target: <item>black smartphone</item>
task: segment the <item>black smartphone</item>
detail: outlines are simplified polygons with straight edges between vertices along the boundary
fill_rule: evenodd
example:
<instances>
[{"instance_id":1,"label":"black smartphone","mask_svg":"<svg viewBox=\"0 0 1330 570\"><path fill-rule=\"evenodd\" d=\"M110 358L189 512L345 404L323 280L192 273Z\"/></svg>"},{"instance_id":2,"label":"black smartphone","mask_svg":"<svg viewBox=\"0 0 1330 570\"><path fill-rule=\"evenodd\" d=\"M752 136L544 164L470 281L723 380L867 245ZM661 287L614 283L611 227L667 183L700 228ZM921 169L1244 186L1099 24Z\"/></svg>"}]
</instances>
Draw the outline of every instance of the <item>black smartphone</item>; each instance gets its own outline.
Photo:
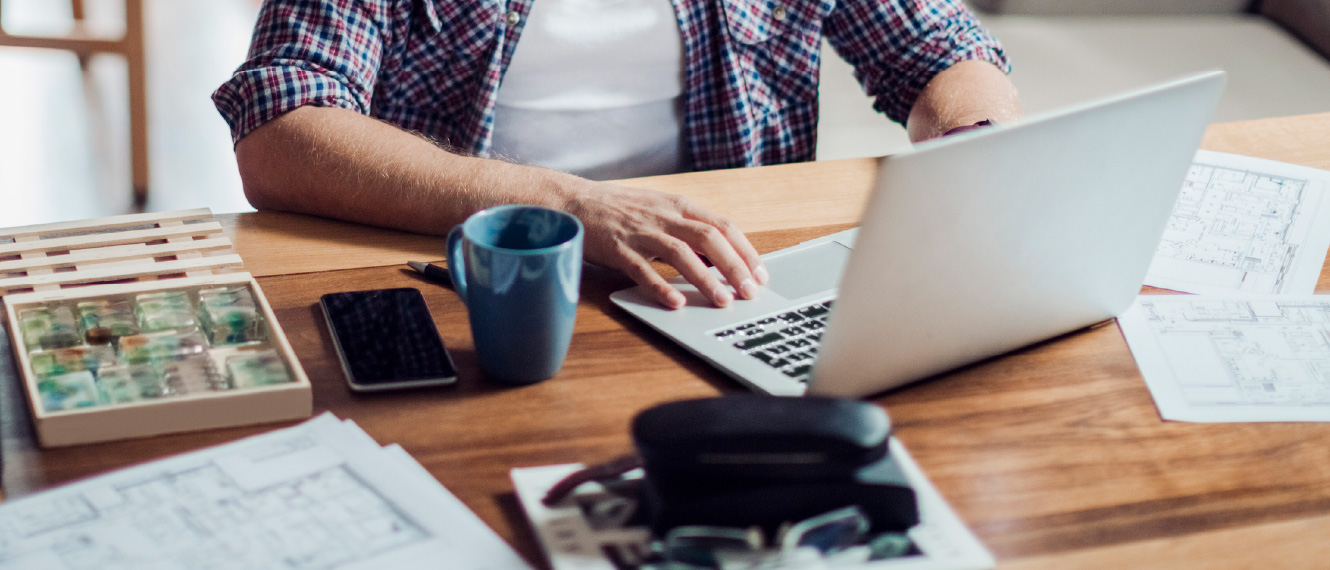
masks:
<instances>
[{"instance_id":1,"label":"black smartphone","mask_svg":"<svg viewBox=\"0 0 1330 570\"><path fill-rule=\"evenodd\" d=\"M457 372L438 332L431 314L420 291L412 287L326 294L321 297L321 305L350 388L356 391L370 391L451 384L457 381Z\"/></svg>"}]
</instances>

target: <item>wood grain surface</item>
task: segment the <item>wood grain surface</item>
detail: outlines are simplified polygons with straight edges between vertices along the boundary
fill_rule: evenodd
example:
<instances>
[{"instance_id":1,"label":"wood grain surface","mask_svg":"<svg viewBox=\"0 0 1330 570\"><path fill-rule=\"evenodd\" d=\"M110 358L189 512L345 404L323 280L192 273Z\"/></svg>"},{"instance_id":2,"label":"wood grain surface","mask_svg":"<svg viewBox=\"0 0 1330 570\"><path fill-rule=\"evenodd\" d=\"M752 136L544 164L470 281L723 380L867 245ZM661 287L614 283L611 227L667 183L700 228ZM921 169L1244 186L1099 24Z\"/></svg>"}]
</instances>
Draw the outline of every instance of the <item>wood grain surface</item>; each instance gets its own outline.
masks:
<instances>
[{"instance_id":1,"label":"wood grain surface","mask_svg":"<svg viewBox=\"0 0 1330 570\"><path fill-rule=\"evenodd\" d=\"M1194 424L1162 421L1119 330L1111 324L1079 331L874 398L889 411L899 436L940 491L997 557L1001 568L1325 568L1330 550L1330 423ZM585 274L575 336L565 367L554 379L531 386L507 389L481 378L464 309L451 290L423 280L399 263L437 249L438 239L283 214L247 214L223 221L250 269L256 273L314 387L314 409L353 419L381 443L399 443L531 562L545 565L528 524L518 509L507 474L512 467L603 460L630 450L626 424L635 413L658 402L740 391L739 385L608 304L608 293L630 284L623 276L589 266ZM323 293L399 286L422 289L445 341L452 350L463 379L454 387L362 396L347 390L316 303ZM644 179L657 187L683 193L736 219L763 253L852 226L872 176L872 160L861 160ZM119 467L267 431L275 425L227 429L44 451L35 450L11 380L3 383L5 489L15 496ZM1214 126L1206 140L1206 147L1330 168L1330 113ZM796 206L809 195L818 197L821 210ZM322 259L337 270L301 264L303 259ZM818 175L837 171L838 188ZM1317 292L1330 291L1324 275Z\"/></svg>"},{"instance_id":2,"label":"wood grain surface","mask_svg":"<svg viewBox=\"0 0 1330 570\"><path fill-rule=\"evenodd\" d=\"M855 159L670 175L626 180L625 184L685 195L700 205L729 217L747 233L809 228L831 224L856 223L873 180L878 159ZM432 261L444 259L444 236L450 228L438 228L439 235L421 235L296 214L262 212L216 216L245 260L246 270L258 277L365 267L403 265L407 260Z\"/></svg>"}]
</instances>

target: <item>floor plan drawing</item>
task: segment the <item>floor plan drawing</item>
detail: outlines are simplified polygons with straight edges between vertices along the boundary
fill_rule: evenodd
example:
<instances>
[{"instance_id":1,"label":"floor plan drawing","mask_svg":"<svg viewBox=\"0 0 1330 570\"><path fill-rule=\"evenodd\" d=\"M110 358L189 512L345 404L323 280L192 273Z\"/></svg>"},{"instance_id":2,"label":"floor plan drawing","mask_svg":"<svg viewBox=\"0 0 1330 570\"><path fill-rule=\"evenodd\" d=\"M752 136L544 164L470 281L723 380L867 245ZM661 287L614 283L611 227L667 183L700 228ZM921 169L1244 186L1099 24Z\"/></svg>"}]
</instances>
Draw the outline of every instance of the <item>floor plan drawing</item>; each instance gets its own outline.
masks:
<instances>
[{"instance_id":1,"label":"floor plan drawing","mask_svg":"<svg viewBox=\"0 0 1330 570\"><path fill-rule=\"evenodd\" d=\"M453 567L479 569L528 567L514 552L399 447L380 447L354 425L323 415L300 426L108 474L0 505L0 569L82 570L272 568L294 570L336 568L437 568L444 559Z\"/></svg>"},{"instance_id":2,"label":"floor plan drawing","mask_svg":"<svg viewBox=\"0 0 1330 570\"><path fill-rule=\"evenodd\" d=\"M1143 296L1117 320L1164 419L1187 421L1330 421L1330 297L1306 296L1273 298L1247 297L1154 295Z\"/></svg>"},{"instance_id":3,"label":"floor plan drawing","mask_svg":"<svg viewBox=\"0 0 1330 570\"><path fill-rule=\"evenodd\" d=\"M165 558L178 567L208 567L214 557L242 566L261 567L266 560L286 560L291 568L328 568L371 556L377 552L427 538L425 533L342 466L262 489L244 489L214 463L180 472L161 473L158 477L67 498L56 510L42 504L0 519L0 524L15 522L14 527L6 530L21 538L48 537L66 568L142 568L153 558ZM326 505L316 511L301 508L310 504Z\"/></svg>"},{"instance_id":4,"label":"floor plan drawing","mask_svg":"<svg viewBox=\"0 0 1330 570\"><path fill-rule=\"evenodd\" d=\"M1191 293L1311 294L1330 245L1330 197L1326 196L1330 180L1330 172L1255 158L1200 150L1190 169L1144 284Z\"/></svg>"}]
</instances>

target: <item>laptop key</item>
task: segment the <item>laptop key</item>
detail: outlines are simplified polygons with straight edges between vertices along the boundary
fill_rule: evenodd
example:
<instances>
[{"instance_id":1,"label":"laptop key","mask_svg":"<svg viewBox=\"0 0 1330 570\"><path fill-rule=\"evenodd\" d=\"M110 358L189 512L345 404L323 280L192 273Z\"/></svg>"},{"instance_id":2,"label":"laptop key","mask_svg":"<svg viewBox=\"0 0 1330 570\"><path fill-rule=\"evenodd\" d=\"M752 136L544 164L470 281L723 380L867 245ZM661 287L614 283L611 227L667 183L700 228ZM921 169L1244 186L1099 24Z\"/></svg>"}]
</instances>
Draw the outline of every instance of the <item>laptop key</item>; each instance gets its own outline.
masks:
<instances>
[{"instance_id":1,"label":"laptop key","mask_svg":"<svg viewBox=\"0 0 1330 570\"><path fill-rule=\"evenodd\" d=\"M754 357L768 365L774 368L781 368L790 364L789 361L768 351L761 350L757 350L749 353Z\"/></svg>"},{"instance_id":2,"label":"laptop key","mask_svg":"<svg viewBox=\"0 0 1330 570\"><path fill-rule=\"evenodd\" d=\"M796 378L807 375L811 369L811 365L801 365L782 371L782 372L789 377Z\"/></svg>"},{"instance_id":3,"label":"laptop key","mask_svg":"<svg viewBox=\"0 0 1330 570\"><path fill-rule=\"evenodd\" d=\"M759 347L768 344L782 340L784 337L775 332L770 332L758 337L751 338L734 344L735 347L743 350L747 350Z\"/></svg>"},{"instance_id":4,"label":"laptop key","mask_svg":"<svg viewBox=\"0 0 1330 570\"><path fill-rule=\"evenodd\" d=\"M795 312L789 312L779 316L780 319L790 323L796 322L804 320L804 318Z\"/></svg>"},{"instance_id":5,"label":"laptop key","mask_svg":"<svg viewBox=\"0 0 1330 570\"><path fill-rule=\"evenodd\" d=\"M728 329L715 334L716 338L720 340L724 340L737 334L737 331L733 329Z\"/></svg>"},{"instance_id":6,"label":"laptop key","mask_svg":"<svg viewBox=\"0 0 1330 570\"><path fill-rule=\"evenodd\" d=\"M817 317L828 313L828 309L820 305L815 305L798 310L799 314L807 318Z\"/></svg>"}]
</instances>

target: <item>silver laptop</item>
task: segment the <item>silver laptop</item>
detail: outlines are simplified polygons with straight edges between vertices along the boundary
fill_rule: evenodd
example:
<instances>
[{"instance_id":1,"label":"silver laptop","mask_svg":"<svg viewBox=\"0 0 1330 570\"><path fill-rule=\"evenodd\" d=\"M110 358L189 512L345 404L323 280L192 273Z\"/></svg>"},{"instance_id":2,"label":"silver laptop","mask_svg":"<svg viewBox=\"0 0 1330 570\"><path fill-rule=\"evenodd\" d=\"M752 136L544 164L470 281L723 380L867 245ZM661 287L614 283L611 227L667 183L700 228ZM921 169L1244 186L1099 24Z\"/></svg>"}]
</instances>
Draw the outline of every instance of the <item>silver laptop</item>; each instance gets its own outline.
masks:
<instances>
[{"instance_id":1,"label":"silver laptop","mask_svg":"<svg viewBox=\"0 0 1330 570\"><path fill-rule=\"evenodd\" d=\"M752 388L769 394L863 396L890 389L1111 318L1128 308L1138 292L1224 84L1225 73L1214 71L1011 125L920 143L911 152L885 157L859 227L762 256L772 278L758 299L715 308L681 278L674 280L689 302L674 312L660 307L643 287L616 292L610 298L622 308Z\"/></svg>"}]
</instances>

